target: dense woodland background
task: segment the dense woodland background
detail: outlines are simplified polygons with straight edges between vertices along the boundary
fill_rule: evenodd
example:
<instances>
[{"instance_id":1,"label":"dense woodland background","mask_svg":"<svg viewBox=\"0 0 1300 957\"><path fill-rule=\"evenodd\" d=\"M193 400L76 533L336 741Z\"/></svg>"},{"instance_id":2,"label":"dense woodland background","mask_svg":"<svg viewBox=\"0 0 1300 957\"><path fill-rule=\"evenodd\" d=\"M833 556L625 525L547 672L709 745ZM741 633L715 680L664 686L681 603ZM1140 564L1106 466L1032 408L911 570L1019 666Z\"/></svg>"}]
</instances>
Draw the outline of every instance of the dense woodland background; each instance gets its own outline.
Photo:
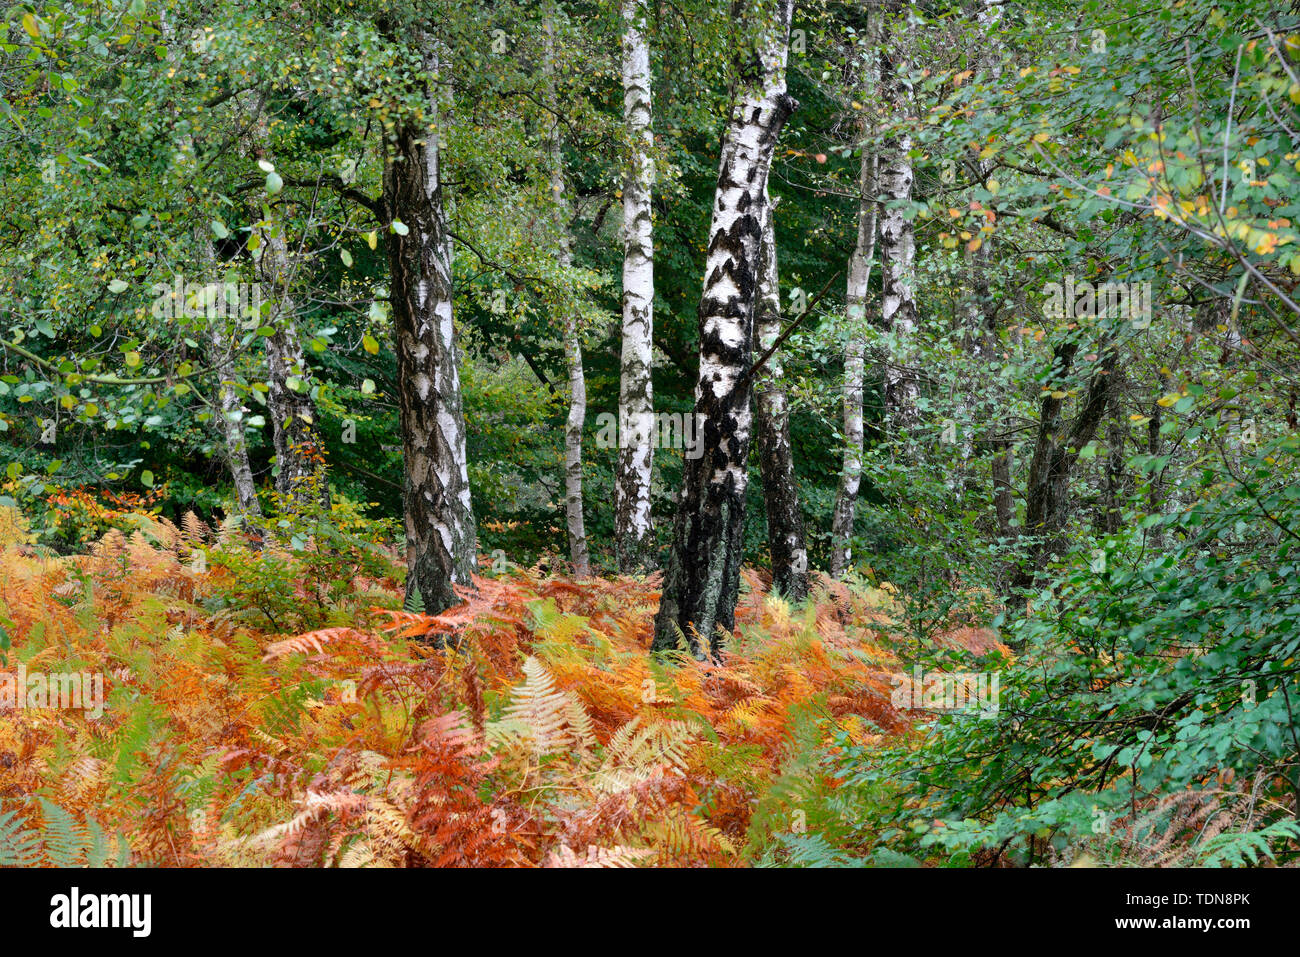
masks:
<instances>
[{"instance_id":1,"label":"dense woodland background","mask_svg":"<svg viewBox=\"0 0 1300 957\"><path fill-rule=\"evenodd\" d=\"M1292 863L1300 849L1297 400L1300 390L1300 10L1275 0L889 0L401 2L69 0L9 6L0 41L0 669L102 674L108 695L102 718L61 710L0 710L0 863L951 866ZM993 712L897 695L905 675L997 677Z\"/></svg>"}]
</instances>

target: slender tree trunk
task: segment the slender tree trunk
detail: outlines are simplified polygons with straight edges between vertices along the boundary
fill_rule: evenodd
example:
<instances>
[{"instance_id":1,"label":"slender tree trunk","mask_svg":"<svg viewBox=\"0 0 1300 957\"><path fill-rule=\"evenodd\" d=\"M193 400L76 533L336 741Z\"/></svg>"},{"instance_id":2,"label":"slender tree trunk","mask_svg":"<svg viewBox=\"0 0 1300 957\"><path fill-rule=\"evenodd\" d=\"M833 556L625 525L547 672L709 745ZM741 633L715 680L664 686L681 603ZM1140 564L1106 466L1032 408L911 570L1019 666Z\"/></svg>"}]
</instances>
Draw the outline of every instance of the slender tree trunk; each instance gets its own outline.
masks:
<instances>
[{"instance_id":1,"label":"slender tree trunk","mask_svg":"<svg viewBox=\"0 0 1300 957\"><path fill-rule=\"evenodd\" d=\"M271 306L260 313L260 323L274 330L265 340L268 374L267 406L271 421L276 464L275 475L276 491L291 508L298 509L314 498L328 509L329 491L315 402L312 393L312 377L298 333L296 318L297 306L290 291L293 270L283 223L265 220L261 206L250 193L248 208L257 240L253 254L256 277ZM268 122L259 102L243 112L249 121L248 146L257 159L270 162Z\"/></svg>"},{"instance_id":2,"label":"slender tree trunk","mask_svg":"<svg viewBox=\"0 0 1300 957\"><path fill-rule=\"evenodd\" d=\"M295 316L296 305L288 290L290 278L289 256L282 226L262 221L255 228L261 242L255 255L259 280L271 295L271 314L260 319L274 331L265 341L268 370L267 404L272 422L277 467L276 490L289 504L300 507L313 498L328 508L329 492L322 446L317 427L317 412L312 394L312 377L299 336Z\"/></svg>"},{"instance_id":3,"label":"slender tree trunk","mask_svg":"<svg viewBox=\"0 0 1300 957\"><path fill-rule=\"evenodd\" d=\"M245 526L255 525L262 514L249 458L243 422L246 412L236 389L236 368L229 334L222 320L226 312L223 308L221 317L211 317L203 330L208 360L217 377L217 425L222 439L225 459L231 473L237 513ZM205 223L196 227L193 234L198 251L203 283L216 278L216 253ZM159 9L160 31L164 41L170 44L173 34L165 9ZM180 139L182 153L193 160L194 154L193 137L186 132ZM179 53L172 45L167 58L173 65L177 64ZM173 303L178 309L182 303Z\"/></svg>"},{"instance_id":4,"label":"slender tree trunk","mask_svg":"<svg viewBox=\"0 0 1300 957\"><path fill-rule=\"evenodd\" d=\"M216 316L210 316L204 329L209 360L217 378L217 424L223 440L224 456L231 472L235 494L237 513L247 526L255 524L262 515L249 459L243 421L247 413L236 389L236 368L228 330L225 325L226 311L223 307ZM206 283L215 272L216 255L204 225L194 231Z\"/></svg>"},{"instance_id":5,"label":"slender tree trunk","mask_svg":"<svg viewBox=\"0 0 1300 957\"><path fill-rule=\"evenodd\" d=\"M1152 402L1148 420L1147 450L1149 455L1153 457L1159 456L1161 449L1161 429L1163 421L1163 409L1156 398ZM1164 511L1165 502L1164 487L1165 469L1159 469L1151 472L1148 481L1148 514L1157 515ZM1144 540L1156 551L1164 548L1164 524L1157 524L1151 528L1144 531ZM1161 394L1168 392L1172 387L1171 377L1161 374Z\"/></svg>"},{"instance_id":6,"label":"slender tree trunk","mask_svg":"<svg viewBox=\"0 0 1300 957\"><path fill-rule=\"evenodd\" d=\"M1014 514L1014 506L1012 480L1012 443L1005 439L995 439L992 444L992 465L993 502L999 537L1010 538L1013 532L1012 521Z\"/></svg>"},{"instance_id":7,"label":"slender tree trunk","mask_svg":"<svg viewBox=\"0 0 1300 957\"><path fill-rule=\"evenodd\" d=\"M217 376L217 428L221 430L222 444L225 448L225 457L235 489L235 509L246 526L255 525L261 517L261 507L257 501L257 486L252 476L252 466L248 461L248 443L244 435L243 421L247 414L235 385L235 367L234 354L223 316L209 318L204 330L208 351L208 360ZM204 257L205 263L212 264L215 259L208 237L199 237L200 249L208 252Z\"/></svg>"},{"instance_id":8,"label":"slender tree trunk","mask_svg":"<svg viewBox=\"0 0 1300 957\"><path fill-rule=\"evenodd\" d=\"M245 410L235 387L235 368L229 344L218 325L214 323L208 326L209 355L218 378L219 424L223 437L227 462L231 471L236 497L236 504L239 515L249 524L255 523L262 515L249 459L242 421Z\"/></svg>"},{"instance_id":9,"label":"slender tree trunk","mask_svg":"<svg viewBox=\"0 0 1300 957\"><path fill-rule=\"evenodd\" d=\"M1117 357L1113 340L1100 345L1100 358L1093 368L1080 409L1073 422L1067 426L1062 415L1064 399L1055 396L1063 393L1079 345L1073 341L1054 347L1050 389L1041 399L1039 429L1027 480L1025 533L1038 538L1031 548L1029 562L1019 570L1014 581L1015 587L1029 587L1035 572L1045 567L1050 556L1065 549L1064 535L1070 512L1069 484L1072 470L1081 448L1091 440L1107 408Z\"/></svg>"},{"instance_id":10,"label":"slender tree trunk","mask_svg":"<svg viewBox=\"0 0 1300 957\"><path fill-rule=\"evenodd\" d=\"M565 435L565 511L571 563L576 577L587 577L591 574L584 517L582 443L587 403L580 331L574 310L569 308L563 318L564 345L569 382L569 399ZM562 271L572 267L572 255L568 232L568 205L558 112L553 118L548 136L548 146L551 169L551 183L556 232L556 262ZM555 107L555 61L554 24L549 15L545 23L545 60L543 66L553 111Z\"/></svg>"},{"instance_id":11,"label":"slender tree trunk","mask_svg":"<svg viewBox=\"0 0 1300 957\"><path fill-rule=\"evenodd\" d=\"M583 514L582 457L582 439L587 403L581 344L575 319L567 316L565 331L565 352L569 373L570 392L565 437L566 524L570 547L570 556L575 577L587 577L591 574Z\"/></svg>"},{"instance_id":12,"label":"slender tree trunk","mask_svg":"<svg viewBox=\"0 0 1300 957\"><path fill-rule=\"evenodd\" d=\"M654 275L651 192L654 179L650 60L647 38L645 0L623 0L622 76L624 95L624 121L629 150L623 190L623 317L620 390L620 448L614 494L616 556L620 572L627 573L652 565L650 552L653 409L652 366Z\"/></svg>"},{"instance_id":13,"label":"slender tree trunk","mask_svg":"<svg viewBox=\"0 0 1300 957\"><path fill-rule=\"evenodd\" d=\"M1101 525L1105 534L1117 534L1120 530L1128 483L1125 449L1129 428L1122 401L1123 394L1122 381L1117 377L1112 385L1109 405L1106 438L1108 450L1106 467L1104 505Z\"/></svg>"},{"instance_id":14,"label":"slender tree trunk","mask_svg":"<svg viewBox=\"0 0 1300 957\"><path fill-rule=\"evenodd\" d=\"M757 416L757 438L766 510L768 537L774 589L792 601L803 601L808 591L807 552L790 436L787 397L781 382L784 374L780 353L774 352L755 385ZM774 224L775 203L768 197L765 187L758 298L755 308L755 328L760 351L769 349L782 332L777 251Z\"/></svg>"},{"instance_id":15,"label":"slender tree trunk","mask_svg":"<svg viewBox=\"0 0 1300 957\"><path fill-rule=\"evenodd\" d=\"M886 24L882 31L885 41L882 59L882 92L893 131L885 143L879 177L882 201L880 240L883 286L881 312L881 327L893 334L894 348L885 361L885 405L897 425L905 429L916 424L919 387L916 377L908 368L911 362L909 344L917 319L914 285L915 242L913 225L907 214L912 195L914 175L911 156L912 136L907 127L913 112L913 93L909 76L911 70L907 26L894 21Z\"/></svg>"},{"instance_id":16,"label":"slender tree trunk","mask_svg":"<svg viewBox=\"0 0 1300 957\"><path fill-rule=\"evenodd\" d=\"M673 543L666 566L662 598L655 624L654 649L668 649L683 635L696 655L720 655L723 637L733 629L743 549L747 464L752 426L750 366L752 361L754 311L757 301L765 188L776 141L796 102L786 94L785 69L793 0L778 0L775 22L764 26L756 57L742 64L741 85L723 139L699 316L700 359L694 412L703 427L700 455L686 460L681 503L674 522Z\"/></svg>"},{"instance_id":17,"label":"slender tree trunk","mask_svg":"<svg viewBox=\"0 0 1300 957\"><path fill-rule=\"evenodd\" d=\"M452 248L445 220L440 168L438 103L434 86L440 69L434 47L426 41L425 65L430 94L426 126L401 125L396 132L394 150L384 170L384 204L389 217L405 226L405 233L395 229L389 238L398 386L404 461L404 509L408 570L406 589L408 602L417 592L427 612L440 612L458 601L453 585L472 585L476 540L467 465L466 434L458 370L459 360L453 312Z\"/></svg>"},{"instance_id":18,"label":"slender tree trunk","mask_svg":"<svg viewBox=\"0 0 1300 957\"><path fill-rule=\"evenodd\" d=\"M832 519L831 536L830 575L841 578L849 566L857 500L860 488L864 442L863 403L865 360L865 322L870 276L875 254L879 207L876 197L878 154L864 147L859 174L858 195L857 239L849 263L846 290L846 321L843 397L843 429L845 441L840 479ZM863 94L869 98L876 94L879 76L879 60L872 28L877 18L872 17L868 30L867 63L864 67ZM859 135L865 137L867 124L865 115L859 126Z\"/></svg>"}]
</instances>

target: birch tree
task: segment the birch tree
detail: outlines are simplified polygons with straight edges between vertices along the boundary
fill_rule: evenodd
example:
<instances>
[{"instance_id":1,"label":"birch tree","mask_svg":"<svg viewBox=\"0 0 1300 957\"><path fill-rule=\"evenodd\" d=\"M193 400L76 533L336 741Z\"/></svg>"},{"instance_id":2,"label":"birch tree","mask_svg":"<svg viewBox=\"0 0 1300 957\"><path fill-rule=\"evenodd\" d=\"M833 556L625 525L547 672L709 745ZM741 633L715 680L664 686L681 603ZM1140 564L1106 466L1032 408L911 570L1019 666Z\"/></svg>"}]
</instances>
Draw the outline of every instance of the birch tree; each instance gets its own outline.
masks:
<instances>
[{"instance_id":1,"label":"birch tree","mask_svg":"<svg viewBox=\"0 0 1300 957\"><path fill-rule=\"evenodd\" d=\"M203 337L208 358L216 378L217 394L215 417L222 440L225 460L230 471L234 488L237 513L246 524L255 522L262 514L249 458L244 426L246 411L237 391L237 376L232 342L222 309L219 315L207 318L203 327ZM205 278L215 270L216 255L205 224L194 231Z\"/></svg>"},{"instance_id":2,"label":"birch tree","mask_svg":"<svg viewBox=\"0 0 1300 957\"><path fill-rule=\"evenodd\" d=\"M755 307L755 327L761 355L768 355L765 367L759 371L755 387L758 450L762 476L770 557L774 589L792 601L800 601L807 597L808 581L804 525L794 467L789 425L789 411L786 393L782 384L784 369L779 351L773 351L782 330L775 220L776 203L768 195L765 187L761 246L759 264L758 300Z\"/></svg>"},{"instance_id":3,"label":"birch tree","mask_svg":"<svg viewBox=\"0 0 1300 957\"><path fill-rule=\"evenodd\" d=\"M651 483L653 456L653 407L652 364L654 284L654 261L651 192L654 179L652 116L652 82L644 0L623 0L622 69L624 131L628 150L623 185L623 272L621 372L619 397L620 415L620 448L614 492L616 558L620 572L628 573L650 563L647 551L651 529Z\"/></svg>"},{"instance_id":4,"label":"birch tree","mask_svg":"<svg viewBox=\"0 0 1300 957\"><path fill-rule=\"evenodd\" d=\"M581 339L576 308L566 308L562 318L564 347L569 383L569 398L566 422L564 467L566 527L573 573L578 577L590 576L589 554L584 520L582 443L587 403ZM555 30L552 12L545 20L544 71L552 115L547 139L556 237L556 260L562 274L572 267L573 260L568 231L569 209L567 197L560 123L555 88Z\"/></svg>"},{"instance_id":5,"label":"birch tree","mask_svg":"<svg viewBox=\"0 0 1300 957\"><path fill-rule=\"evenodd\" d=\"M397 128L384 171L383 206L392 226L390 238L391 295L397 356L398 389L404 465L404 516L408 571L406 594L409 602L417 594L427 612L440 612L458 601L453 585L471 585L475 559L476 535L468 476L465 427L458 367L459 359L453 310L452 246L445 218L440 160L439 57L432 40L421 36L427 102L423 113L406 119Z\"/></svg>"},{"instance_id":6,"label":"birch tree","mask_svg":"<svg viewBox=\"0 0 1300 957\"><path fill-rule=\"evenodd\" d=\"M225 460L231 474L237 514L246 523L260 519L262 515L250 462L244 426L246 411L238 393L235 355L229 328L224 321L226 310L222 309L221 316L210 316L202 327L202 339L208 359L216 378L217 400L214 417L221 437ZM204 281L215 275L217 258L207 223L195 227L193 234ZM192 163L195 159L194 136L188 131L180 136L180 153ZM159 11L160 32L165 41L172 41L173 31L165 9ZM168 61L175 65L180 57L174 48L168 52ZM180 307L182 303L173 303L174 307Z\"/></svg>"},{"instance_id":7,"label":"birch tree","mask_svg":"<svg viewBox=\"0 0 1300 957\"><path fill-rule=\"evenodd\" d=\"M269 296L269 311L260 317L270 333L265 339L267 366L267 402L276 457L275 490L292 505L300 507L313 497L328 508L329 492L318 430L318 415L312 393L312 377L298 332L297 305L291 291L292 265L283 222L272 221L269 209L250 200L249 207L254 223L249 245L261 289ZM274 167L268 156L269 133L266 116L258 110L251 121L252 146L260 163L271 172Z\"/></svg>"},{"instance_id":8,"label":"birch tree","mask_svg":"<svg viewBox=\"0 0 1300 957\"><path fill-rule=\"evenodd\" d=\"M793 0L778 0L773 20L762 23L753 55L741 57L738 90L723 138L706 258L704 287L699 312L700 357L694 411L703 428L701 456L687 459L682 490L655 628L654 649L673 648L682 635L697 656L720 654L722 635L732 630L743 550L747 464L752 427L750 365L752 360L753 326L761 267L761 246L766 184L776 141L796 102L786 93L785 72Z\"/></svg>"},{"instance_id":9,"label":"birch tree","mask_svg":"<svg viewBox=\"0 0 1300 957\"><path fill-rule=\"evenodd\" d=\"M272 293L271 314L266 321L272 332L265 340L268 375L267 403L273 427L272 434L276 455L276 491L298 505L313 497L328 506L329 491L317 428L317 411L311 394L312 378L302 345L294 312L296 305L288 290L289 273L287 247L281 225L264 222L259 228L262 244L258 262L260 279Z\"/></svg>"},{"instance_id":10,"label":"birch tree","mask_svg":"<svg viewBox=\"0 0 1300 957\"><path fill-rule=\"evenodd\" d=\"M885 141L879 175L882 208L880 216L880 245L882 274L881 327L890 334L892 347L885 363L885 405L896 425L906 428L915 423L917 417L918 381L908 367L908 342L916 326L917 314L914 285L915 239L913 225L908 215L913 186L912 137L909 127L913 112L913 92L909 75L911 69L907 15L911 5L903 3L901 14L888 19L883 26L881 85L891 132Z\"/></svg>"},{"instance_id":11,"label":"birch tree","mask_svg":"<svg viewBox=\"0 0 1300 957\"><path fill-rule=\"evenodd\" d=\"M875 256L879 209L876 194L880 154L863 146L858 184L857 236L848 267L846 286L846 318L843 396L842 404L844 443L841 472L832 519L831 536L830 575L840 578L849 566L857 499L860 488L864 442L864 424L865 322L870 278ZM866 47L860 68L864 106L858 125L858 136L865 139L869 131L867 107L879 93L879 52L876 47L877 17L872 16L868 26Z\"/></svg>"}]
</instances>

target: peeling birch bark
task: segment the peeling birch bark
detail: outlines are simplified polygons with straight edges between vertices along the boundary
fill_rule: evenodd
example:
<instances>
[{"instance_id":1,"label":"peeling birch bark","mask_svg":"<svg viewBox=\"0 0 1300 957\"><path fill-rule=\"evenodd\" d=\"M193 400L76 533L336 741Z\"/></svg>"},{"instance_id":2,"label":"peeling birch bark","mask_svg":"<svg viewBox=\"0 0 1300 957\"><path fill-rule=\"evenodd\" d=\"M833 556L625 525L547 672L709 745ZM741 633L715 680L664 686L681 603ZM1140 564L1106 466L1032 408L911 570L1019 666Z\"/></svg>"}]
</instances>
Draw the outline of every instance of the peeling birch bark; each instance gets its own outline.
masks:
<instances>
[{"instance_id":1,"label":"peeling birch bark","mask_svg":"<svg viewBox=\"0 0 1300 957\"><path fill-rule=\"evenodd\" d=\"M569 396L565 435L564 479L565 483L565 516L571 563L575 577L588 577L591 573L584 517L582 444L587 402L580 332L576 316L571 309L563 318L563 339L569 383ZM552 119L548 135L548 147L557 250L556 259L561 271L572 267L572 254L568 231L569 211L558 112ZM548 16L545 25L545 46L543 67L553 111L556 109L554 24Z\"/></svg>"},{"instance_id":2,"label":"peeling birch bark","mask_svg":"<svg viewBox=\"0 0 1300 957\"><path fill-rule=\"evenodd\" d=\"M912 86L909 77L911 65L905 25L886 22L881 33L885 39L881 68L882 93L893 131L884 146L879 176L881 194L880 245L883 284L880 325L891 334L894 345L885 363L885 407L896 425L904 430L916 424L919 383L909 368L910 358L909 340L918 320L915 298L915 242L913 225L906 212L912 198L914 174L911 156L912 136L907 127L914 111Z\"/></svg>"},{"instance_id":3,"label":"peeling birch bark","mask_svg":"<svg viewBox=\"0 0 1300 957\"><path fill-rule=\"evenodd\" d=\"M695 655L718 657L733 625L743 547L748 455L752 428L750 368L752 360L754 310L757 300L766 184L776 141L796 102L786 93L785 70L793 0L778 0L774 21L764 24L755 57L741 65L740 85L723 139L699 316L700 358L694 412L703 427L700 456L686 459L681 502L675 520L653 645L656 650L673 648L683 636Z\"/></svg>"},{"instance_id":4,"label":"peeling birch bark","mask_svg":"<svg viewBox=\"0 0 1300 957\"><path fill-rule=\"evenodd\" d=\"M453 585L471 585L475 562L476 537L468 475L465 425L458 368L459 359L453 310L452 247L444 212L439 145L439 106L435 86L439 73L439 60L433 43L426 40L423 47L430 102L423 125L408 122L398 127L384 173L383 200L389 218L406 226L405 235L393 230L389 238L393 316L398 368L398 388L404 464L404 514L408 568L407 598L418 592L428 613L439 612L458 602Z\"/></svg>"},{"instance_id":5,"label":"peeling birch bark","mask_svg":"<svg viewBox=\"0 0 1300 957\"><path fill-rule=\"evenodd\" d=\"M876 197L879 161L876 151L864 148L860 166L858 190L858 229L855 247L850 259L846 284L846 322L843 398L843 419L844 447L840 479L832 518L831 535L830 574L836 578L842 577L851 562L851 541L860 486L864 443L864 418L863 399L865 364L865 325L871 272L875 256L879 209ZM879 93L879 55L876 47L877 17L872 17L868 27L867 62L863 67L863 95L866 102ZM865 113L859 125L859 135L865 137L868 131Z\"/></svg>"}]
</instances>

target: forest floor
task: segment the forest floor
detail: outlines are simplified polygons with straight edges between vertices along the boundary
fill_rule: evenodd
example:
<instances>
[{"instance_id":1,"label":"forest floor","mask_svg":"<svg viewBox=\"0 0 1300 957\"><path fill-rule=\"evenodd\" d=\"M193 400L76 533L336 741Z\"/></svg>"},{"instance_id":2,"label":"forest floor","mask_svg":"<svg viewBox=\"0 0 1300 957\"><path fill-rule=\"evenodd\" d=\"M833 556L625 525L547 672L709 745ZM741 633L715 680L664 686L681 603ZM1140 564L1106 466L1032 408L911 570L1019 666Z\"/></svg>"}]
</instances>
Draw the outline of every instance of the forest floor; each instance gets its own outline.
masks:
<instances>
[{"instance_id":1,"label":"forest floor","mask_svg":"<svg viewBox=\"0 0 1300 957\"><path fill-rule=\"evenodd\" d=\"M722 664L653 661L648 653L658 596L656 579L548 577L532 569L479 579L467 602L440 616L402 611L398 576L286 549L203 542L205 529L151 518L129 535L113 528L83 554L59 557L16 543L0 551L0 623L11 640L0 675L45 675L51 694L61 675L99 676L103 697L71 708L65 700L0 711L0 798L24 811L0 814L0 842L25 863L95 863L114 860L163 865L740 865L758 862L784 832L800 834L808 825L797 794L837 787L825 757L839 740L861 745L908 734L918 716L890 702L907 657L892 637L896 608L892 586L849 585L818 576L807 604L794 610L747 569L734 639ZM994 644L988 631L958 626L942 639L978 652Z\"/></svg>"}]
</instances>

